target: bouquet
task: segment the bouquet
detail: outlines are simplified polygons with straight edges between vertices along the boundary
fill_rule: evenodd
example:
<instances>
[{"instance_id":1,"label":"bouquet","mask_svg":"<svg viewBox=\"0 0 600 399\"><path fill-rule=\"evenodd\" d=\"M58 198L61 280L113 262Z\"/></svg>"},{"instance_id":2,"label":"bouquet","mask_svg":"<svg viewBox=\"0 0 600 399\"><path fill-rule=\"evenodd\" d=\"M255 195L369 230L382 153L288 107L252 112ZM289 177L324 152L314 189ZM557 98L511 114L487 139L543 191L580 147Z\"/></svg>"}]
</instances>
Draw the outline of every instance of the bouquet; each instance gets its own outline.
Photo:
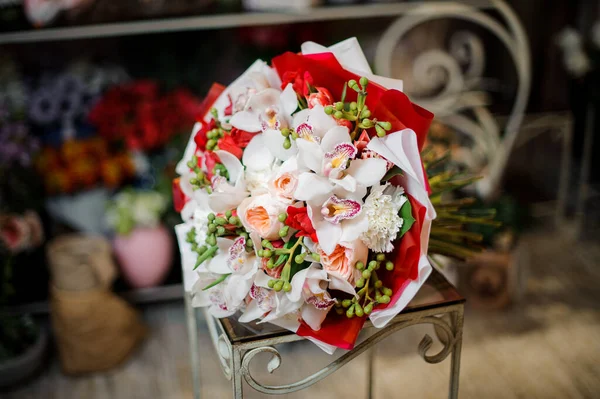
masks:
<instances>
[{"instance_id":1,"label":"bouquet","mask_svg":"<svg viewBox=\"0 0 600 399\"><path fill-rule=\"evenodd\" d=\"M214 84L201 107L201 117L194 128L173 185L174 203L184 222L176 227L182 258L194 306L208 307L214 317L226 317L241 311L240 322L274 323L309 339L331 354L336 347L352 349L367 316L375 327L383 327L406 306L429 276L431 268L427 253L431 222L437 215L429 197L430 188L420 155L433 114L414 104L402 92L402 81L373 75L356 38L326 48L313 42L304 43L300 54L288 52L274 58L270 66L259 60L227 88Z\"/></svg>"}]
</instances>

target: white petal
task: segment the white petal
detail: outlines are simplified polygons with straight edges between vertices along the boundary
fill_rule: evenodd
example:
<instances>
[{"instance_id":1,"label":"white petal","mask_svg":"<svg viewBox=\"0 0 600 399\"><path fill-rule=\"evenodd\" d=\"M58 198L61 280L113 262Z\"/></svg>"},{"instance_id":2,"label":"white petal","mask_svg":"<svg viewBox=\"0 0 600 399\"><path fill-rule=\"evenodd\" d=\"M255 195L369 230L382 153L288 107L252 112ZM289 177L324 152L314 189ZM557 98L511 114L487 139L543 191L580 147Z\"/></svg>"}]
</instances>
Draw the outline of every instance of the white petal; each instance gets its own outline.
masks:
<instances>
[{"instance_id":1,"label":"white petal","mask_svg":"<svg viewBox=\"0 0 600 399\"><path fill-rule=\"evenodd\" d=\"M295 172L299 169L297 157L292 157L285 161L280 167L277 174L280 176L286 173L291 173Z\"/></svg>"},{"instance_id":2,"label":"white petal","mask_svg":"<svg viewBox=\"0 0 600 399\"><path fill-rule=\"evenodd\" d=\"M215 256L205 261L206 267L207 270L213 273L220 274L225 274L233 272L228 265L227 260L229 256L229 250L233 243L233 240L225 238L217 238L217 245L218 249Z\"/></svg>"},{"instance_id":3,"label":"white petal","mask_svg":"<svg viewBox=\"0 0 600 399\"><path fill-rule=\"evenodd\" d=\"M298 99L292 84L288 84L283 91L280 96L280 100L283 107L284 114L291 116L298 107Z\"/></svg>"},{"instance_id":4,"label":"white petal","mask_svg":"<svg viewBox=\"0 0 600 399\"><path fill-rule=\"evenodd\" d=\"M320 173L323 167L322 165L323 159L323 152L319 144L303 139L299 138L295 141L298 147L298 157L299 165L310 169L315 172Z\"/></svg>"},{"instance_id":5,"label":"white petal","mask_svg":"<svg viewBox=\"0 0 600 399\"><path fill-rule=\"evenodd\" d=\"M352 176L351 175L347 175L342 179L331 179L332 182L337 185L341 187L345 190L349 192L353 192L356 191L357 185L356 179Z\"/></svg>"},{"instance_id":6,"label":"white petal","mask_svg":"<svg viewBox=\"0 0 600 399\"><path fill-rule=\"evenodd\" d=\"M325 202L332 192L333 186L328 179L309 172L306 172L299 175L298 180L298 184L294 194L295 199L321 204Z\"/></svg>"},{"instance_id":7,"label":"white petal","mask_svg":"<svg viewBox=\"0 0 600 399\"><path fill-rule=\"evenodd\" d=\"M243 153L242 160L243 163L247 169L260 170L271 168L274 160L274 157L265 145L263 134L256 134L248 144Z\"/></svg>"},{"instance_id":8,"label":"white petal","mask_svg":"<svg viewBox=\"0 0 600 399\"><path fill-rule=\"evenodd\" d=\"M368 230L369 226L369 222L365 211L360 211L362 212L353 219L345 220L342 223L343 232L340 240L346 242L352 242L357 239L363 233Z\"/></svg>"},{"instance_id":9,"label":"white petal","mask_svg":"<svg viewBox=\"0 0 600 399\"><path fill-rule=\"evenodd\" d=\"M256 275L255 282L254 280L255 285L259 287L268 288L268 282L273 279L273 278L267 275L264 271L260 270Z\"/></svg>"},{"instance_id":10,"label":"white petal","mask_svg":"<svg viewBox=\"0 0 600 399\"><path fill-rule=\"evenodd\" d=\"M234 274L228 278L227 283L224 289L224 295L228 308L239 307L249 292L252 285L252 280L247 279L242 276Z\"/></svg>"},{"instance_id":11,"label":"white petal","mask_svg":"<svg viewBox=\"0 0 600 399\"><path fill-rule=\"evenodd\" d=\"M326 317L330 309L318 309L314 306L306 304L302 307L301 316L303 320L307 323L309 327L315 331L320 330L322 323Z\"/></svg>"},{"instance_id":12,"label":"white petal","mask_svg":"<svg viewBox=\"0 0 600 399\"><path fill-rule=\"evenodd\" d=\"M355 296L356 292L353 286L345 279L344 279L332 274L329 274L330 279L329 288L332 289L337 290L348 293Z\"/></svg>"},{"instance_id":13,"label":"white petal","mask_svg":"<svg viewBox=\"0 0 600 399\"><path fill-rule=\"evenodd\" d=\"M311 110L307 108L296 113L293 117L293 121L292 125L294 129L298 129L296 128L303 123L307 123Z\"/></svg>"},{"instance_id":14,"label":"white petal","mask_svg":"<svg viewBox=\"0 0 600 399\"><path fill-rule=\"evenodd\" d=\"M328 255L329 255L335 250L336 246L340 241L342 234L342 227L338 224L334 224L324 220L319 221L313 221L313 226L316 231L319 244L323 251Z\"/></svg>"},{"instance_id":15,"label":"white petal","mask_svg":"<svg viewBox=\"0 0 600 399\"><path fill-rule=\"evenodd\" d=\"M279 130L269 129L263 133L264 138L263 139L265 145L274 157L284 161L292 157L296 154L298 150L294 140L292 140L290 149L286 150L283 146L284 138Z\"/></svg>"},{"instance_id":16,"label":"white petal","mask_svg":"<svg viewBox=\"0 0 600 399\"><path fill-rule=\"evenodd\" d=\"M379 183L387 171L387 163L384 159L376 158L370 158L366 159L359 159L351 161L350 165L347 171L349 175L353 176L359 184L369 187Z\"/></svg>"},{"instance_id":17,"label":"white petal","mask_svg":"<svg viewBox=\"0 0 600 399\"><path fill-rule=\"evenodd\" d=\"M249 100L247 105L247 109L251 109L254 113L259 113L267 108L275 105L276 107L280 102L280 97L281 91L277 89L272 88L268 88L257 93L252 96Z\"/></svg>"},{"instance_id":18,"label":"white petal","mask_svg":"<svg viewBox=\"0 0 600 399\"><path fill-rule=\"evenodd\" d=\"M291 302L298 302L301 298L302 291L306 278L309 268L300 271L295 274L291 281L291 285L292 289L287 295Z\"/></svg>"},{"instance_id":19,"label":"white petal","mask_svg":"<svg viewBox=\"0 0 600 399\"><path fill-rule=\"evenodd\" d=\"M247 306L243 314L239 317L238 321L244 323L252 321L261 317L265 312L263 309L261 309L256 300L252 300Z\"/></svg>"},{"instance_id":20,"label":"white petal","mask_svg":"<svg viewBox=\"0 0 600 399\"><path fill-rule=\"evenodd\" d=\"M209 195L209 203L210 209L214 212L224 212L237 208L241 203L248 196L248 192L244 190L238 190L230 186L232 190L228 190L224 192L214 192Z\"/></svg>"},{"instance_id":21,"label":"white petal","mask_svg":"<svg viewBox=\"0 0 600 399\"><path fill-rule=\"evenodd\" d=\"M261 126L260 122L258 118L258 114L250 111L240 111L232 116L229 122L230 124L238 129L243 130L249 132L257 132L261 131Z\"/></svg>"},{"instance_id":22,"label":"white petal","mask_svg":"<svg viewBox=\"0 0 600 399\"><path fill-rule=\"evenodd\" d=\"M221 162L225 167L229 175L229 181L235 183L242 175L243 170L243 166L237 157L230 153L222 150L219 150L214 152L218 155Z\"/></svg>"},{"instance_id":23,"label":"white petal","mask_svg":"<svg viewBox=\"0 0 600 399\"><path fill-rule=\"evenodd\" d=\"M351 141L348 128L344 126L335 126L327 131L321 142L321 147L324 152L329 152L333 150L336 145L343 143L350 143Z\"/></svg>"},{"instance_id":24,"label":"white petal","mask_svg":"<svg viewBox=\"0 0 600 399\"><path fill-rule=\"evenodd\" d=\"M327 115L324 111L324 107L320 105L316 105L309 111L308 123L314 128L314 132L317 136L322 137L331 129L338 126L333 116Z\"/></svg>"}]
</instances>

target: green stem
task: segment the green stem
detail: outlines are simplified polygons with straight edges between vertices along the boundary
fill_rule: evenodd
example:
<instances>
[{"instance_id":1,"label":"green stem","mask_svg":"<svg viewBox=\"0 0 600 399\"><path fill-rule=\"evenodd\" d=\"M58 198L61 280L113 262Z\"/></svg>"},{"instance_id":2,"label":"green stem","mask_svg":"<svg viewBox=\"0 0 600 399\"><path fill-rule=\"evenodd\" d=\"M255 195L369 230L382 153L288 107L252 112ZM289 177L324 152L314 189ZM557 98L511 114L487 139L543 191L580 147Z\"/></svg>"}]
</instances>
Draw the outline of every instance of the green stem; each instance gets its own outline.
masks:
<instances>
[{"instance_id":1,"label":"green stem","mask_svg":"<svg viewBox=\"0 0 600 399\"><path fill-rule=\"evenodd\" d=\"M210 257L211 257L215 254L218 249L219 248L215 245L216 246L211 247L208 249L197 259L196 264L193 270L195 270L205 261Z\"/></svg>"},{"instance_id":2,"label":"green stem","mask_svg":"<svg viewBox=\"0 0 600 399\"><path fill-rule=\"evenodd\" d=\"M227 274L222 275L216 280L215 281L204 288L203 287L203 291L205 291L219 284L225 280L231 273L227 273Z\"/></svg>"}]
</instances>

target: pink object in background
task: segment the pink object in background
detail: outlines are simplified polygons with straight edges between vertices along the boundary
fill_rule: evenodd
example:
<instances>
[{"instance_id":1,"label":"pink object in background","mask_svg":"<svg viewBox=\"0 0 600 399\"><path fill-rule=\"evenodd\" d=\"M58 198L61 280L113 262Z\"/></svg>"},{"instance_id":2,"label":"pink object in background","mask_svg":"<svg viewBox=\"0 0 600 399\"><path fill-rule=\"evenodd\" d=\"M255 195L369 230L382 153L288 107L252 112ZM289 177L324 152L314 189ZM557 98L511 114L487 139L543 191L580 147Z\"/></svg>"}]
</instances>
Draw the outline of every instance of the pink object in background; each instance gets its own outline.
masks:
<instances>
[{"instance_id":1,"label":"pink object in background","mask_svg":"<svg viewBox=\"0 0 600 399\"><path fill-rule=\"evenodd\" d=\"M127 235L120 235L115 237L113 241L113 249L116 257L120 265L123 276L130 285L135 288L143 288L156 286L162 282L166 276L172 263L173 251L172 239L167 229L163 226L151 228L136 228Z\"/></svg>"}]
</instances>

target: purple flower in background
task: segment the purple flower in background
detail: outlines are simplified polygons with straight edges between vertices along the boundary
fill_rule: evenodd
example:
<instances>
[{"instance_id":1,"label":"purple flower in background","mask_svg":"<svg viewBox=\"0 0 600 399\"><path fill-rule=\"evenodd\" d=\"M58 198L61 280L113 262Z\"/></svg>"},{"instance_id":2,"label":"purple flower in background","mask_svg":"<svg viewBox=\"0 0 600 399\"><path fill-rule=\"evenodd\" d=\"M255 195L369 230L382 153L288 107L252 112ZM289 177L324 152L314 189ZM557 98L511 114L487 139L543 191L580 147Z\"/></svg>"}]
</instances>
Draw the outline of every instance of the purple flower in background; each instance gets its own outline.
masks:
<instances>
[{"instance_id":1,"label":"purple flower in background","mask_svg":"<svg viewBox=\"0 0 600 399\"><path fill-rule=\"evenodd\" d=\"M4 124L0 128L0 167L7 167L15 164L21 166L26 167L31 164L33 155L39 148L39 143L37 139L30 136L27 125L22 122L9 122Z\"/></svg>"}]
</instances>

